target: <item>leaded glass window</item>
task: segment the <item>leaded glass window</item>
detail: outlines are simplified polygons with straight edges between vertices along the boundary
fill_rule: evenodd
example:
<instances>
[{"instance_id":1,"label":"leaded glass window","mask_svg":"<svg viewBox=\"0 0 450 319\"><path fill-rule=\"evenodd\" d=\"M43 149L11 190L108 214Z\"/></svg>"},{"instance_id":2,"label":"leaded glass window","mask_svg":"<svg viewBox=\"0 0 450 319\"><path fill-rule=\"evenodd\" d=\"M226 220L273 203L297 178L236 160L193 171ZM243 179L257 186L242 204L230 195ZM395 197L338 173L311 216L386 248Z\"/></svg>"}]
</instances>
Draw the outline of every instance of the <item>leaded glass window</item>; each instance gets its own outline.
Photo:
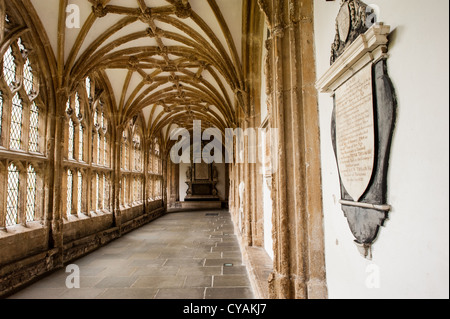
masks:
<instances>
[{"instance_id":1,"label":"leaded glass window","mask_svg":"<svg viewBox=\"0 0 450 319\"><path fill-rule=\"evenodd\" d=\"M71 216L72 212L72 208L73 192L73 174L71 170L68 170L67 175L67 215L68 217Z\"/></svg>"},{"instance_id":2,"label":"leaded glass window","mask_svg":"<svg viewBox=\"0 0 450 319\"><path fill-rule=\"evenodd\" d=\"M3 110L3 98L1 90L0 93L0 138L2 134L2 126Z\"/></svg>"},{"instance_id":3,"label":"leaded glass window","mask_svg":"<svg viewBox=\"0 0 450 319\"><path fill-rule=\"evenodd\" d=\"M82 125L80 123L79 128L79 152L78 157L79 155L79 161L83 161L84 145L84 129Z\"/></svg>"},{"instance_id":4,"label":"leaded glass window","mask_svg":"<svg viewBox=\"0 0 450 319\"><path fill-rule=\"evenodd\" d=\"M101 147L102 149L101 137L100 132L97 132L97 164L101 165Z\"/></svg>"},{"instance_id":5,"label":"leaded glass window","mask_svg":"<svg viewBox=\"0 0 450 319\"><path fill-rule=\"evenodd\" d=\"M108 153L108 147L107 138L105 135L103 138L103 162L104 166L108 166L108 159L107 161Z\"/></svg>"},{"instance_id":6,"label":"leaded glass window","mask_svg":"<svg viewBox=\"0 0 450 319\"><path fill-rule=\"evenodd\" d=\"M69 127L68 146L68 158L72 160L74 159L74 144L75 130L74 123L72 119L69 119Z\"/></svg>"},{"instance_id":7,"label":"leaded glass window","mask_svg":"<svg viewBox=\"0 0 450 319\"><path fill-rule=\"evenodd\" d=\"M17 67L15 63L15 59L13 55L13 50L11 46L7 49L7 50L3 57L3 70L4 78L6 82L10 87L12 83L16 81L16 71Z\"/></svg>"},{"instance_id":8,"label":"leaded glass window","mask_svg":"<svg viewBox=\"0 0 450 319\"><path fill-rule=\"evenodd\" d=\"M123 204L126 204L127 202L127 177L125 176L123 180L123 195L124 201L123 199Z\"/></svg>"},{"instance_id":9,"label":"leaded glass window","mask_svg":"<svg viewBox=\"0 0 450 319\"><path fill-rule=\"evenodd\" d=\"M36 188L37 176L34 168L30 165L28 168L27 173L27 203L26 218L27 222L30 222L35 220L36 203Z\"/></svg>"},{"instance_id":10,"label":"leaded glass window","mask_svg":"<svg viewBox=\"0 0 450 319\"><path fill-rule=\"evenodd\" d=\"M30 121L29 142L29 151L32 152L38 152L39 148L39 109L34 101L31 105L30 112Z\"/></svg>"},{"instance_id":11,"label":"leaded glass window","mask_svg":"<svg viewBox=\"0 0 450 319\"><path fill-rule=\"evenodd\" d=\"M137 202L138 200L138 178L135 177L133 183L134 189L133 194L134 192L134 202Z\"/></svg>"},{"instance_id":12,"label":"leaded glass window","mask_svg":"<svg viewBox=\"0 0 450 319\"><path fill-rule=\"evenodd\" d=\"M96 197L95 195L96 201L96 211L99 211L99 201L100 197L99 199L100 193L100 180L98 172L96 175Z\"/></svg>"},{"instance_id":13,"label":"leaded glass window","mask_svg":"<svg viewBox=\"0 0 450 319\"><path fill-rule=\"evenodd\" d=\"M102 205L103 209L106 210L107 197L108 189L107 179L105 174L103 174L103 188Z\"/></svg>"},{"instance_id":14,"label":"leaded glass window","mask_svg":"<svg viewBox=\"0 0 450 319\"><path fill-rule=\"evenodd\" d=\"M82 210L82 203L83 185L83 177L81 171L78 171L78 178L77 199L77 210L78 214L81 214Z\"/></svg>"},{"instance_id":15,"label":"leaded glass window","mask_svg":"<svg viewBox=\"0 0 450 319\"><path fill-rule=\"evenodd\" d=\"M22 128L23 106L22 101L18 94L17 94L12 98L11 122L10 143L10 149L20 149L22 144L21 140L22 134Z\"/></svg>"},{"instance_id":16,"label":"leaded glass window","mask_svg":"<svg viewBox=\"0 0 450 319\"><path fill-rule=\"evenodd\" d=\"M129 163L128 145L128 144L129 143L125 142L124 149L124 168L127 169L128 169Z\"/></svg>"},{"instance_id":17,"label":"leaded glass window","mask_svg":"<svg viewBox=\"0 0 450 319\"><path fill-rule=\"evenodd\" d=\"M15 165L11 163L8 169L8 174L7 197L7 203L6 222L6 226L12 226L18 224L18 219L19 197L19 171Z\"/></svg>"}]
</instances>

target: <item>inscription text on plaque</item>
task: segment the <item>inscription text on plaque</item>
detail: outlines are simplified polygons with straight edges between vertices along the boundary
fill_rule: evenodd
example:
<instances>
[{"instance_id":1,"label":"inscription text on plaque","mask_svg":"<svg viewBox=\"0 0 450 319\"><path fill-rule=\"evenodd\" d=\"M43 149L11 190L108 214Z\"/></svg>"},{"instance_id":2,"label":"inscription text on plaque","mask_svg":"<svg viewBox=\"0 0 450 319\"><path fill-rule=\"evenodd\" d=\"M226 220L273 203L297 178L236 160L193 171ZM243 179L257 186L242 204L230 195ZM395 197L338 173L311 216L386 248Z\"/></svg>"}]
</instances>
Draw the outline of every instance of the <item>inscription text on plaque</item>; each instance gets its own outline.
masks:
<instances>
[{"instance_id":1,"label":"inscription text on plaque","mask_svg":"<svg viewBox=\"0 0 450 319\"><path fill-rule=\"evenodd\" d=\"M343 184L349 195L357 202L368 188L374 170L375 148L374 113L372 83L372 64L369 64L346 82L335 92L336 110L336 136L337 158L340 176Z\"/></svg>"}]
</instances>

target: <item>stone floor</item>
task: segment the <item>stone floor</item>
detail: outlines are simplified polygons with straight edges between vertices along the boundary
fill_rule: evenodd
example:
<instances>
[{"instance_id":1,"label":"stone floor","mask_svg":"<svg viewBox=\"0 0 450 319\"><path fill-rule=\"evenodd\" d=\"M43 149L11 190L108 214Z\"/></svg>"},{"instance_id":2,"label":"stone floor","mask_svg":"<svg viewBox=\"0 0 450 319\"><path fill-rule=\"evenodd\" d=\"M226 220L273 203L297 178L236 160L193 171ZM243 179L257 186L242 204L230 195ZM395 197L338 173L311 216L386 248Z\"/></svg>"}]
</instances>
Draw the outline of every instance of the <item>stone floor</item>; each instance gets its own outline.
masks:
<instances>
[{"instance_id":1,"label":"stone floor","mask_svg":"<svg viewBox=\"0 0 450 319\"><path fill-rule=\"evenodd\" d=\"M71 273L63 269L45 278L10 297L16 299L133 299L254 299L246 267L242 263L242 256L229 212L221 210L216 211L182 212L169 214L117 240L85 257L73 262L80 269L80 288L67 289L66 281Z\"/></svg>"}]
</instances>

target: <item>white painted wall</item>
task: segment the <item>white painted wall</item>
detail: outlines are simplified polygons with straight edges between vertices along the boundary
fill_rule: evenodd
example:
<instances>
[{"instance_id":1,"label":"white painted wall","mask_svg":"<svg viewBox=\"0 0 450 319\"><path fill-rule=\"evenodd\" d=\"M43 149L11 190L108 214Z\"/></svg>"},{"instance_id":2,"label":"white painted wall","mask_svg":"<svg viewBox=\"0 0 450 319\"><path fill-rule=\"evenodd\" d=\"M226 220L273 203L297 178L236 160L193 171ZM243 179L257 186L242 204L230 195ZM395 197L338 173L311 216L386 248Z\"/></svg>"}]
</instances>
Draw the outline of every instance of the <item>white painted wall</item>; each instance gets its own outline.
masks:
<instances>
[{"instance_id":1,"label":"white painted wall","mask_svg":"<svg viewBox=\"0 0 450 319\"><path fill-rule=\"evenodd\" d=\"M220 164L214 164L217 168L218 172L218 176L219 182L216 187L219 197L223 201L227 198L226 193L226 178L225 163ZM186 173L190 164L180 163L179 187L180 195L180 201L185 201L186 193L188 189L186 182Z\"/></svg>"},{"instance_id":2,"label":"white painted wall","mask_svg":"<svg viewBox=\"0 0 450 319\"><path fill-rule=\"evenodd\" d=\"M379 5L382 21L393 28L389 52L388 69L398 97L398 116L393 141L388 180L388 202L393 208L373 247L373 261L362 259L353 242L353 237L338 203L340 196L338 173L331 142L331 132L332 98L325 94L320 94L319 102L321 137L323 196L325 224L327 279L330 298L449 298L449 119L449 81L448 77L449 63L449 0L420 1L416 0L372 0L365 3ZM335 21L339 8L340 1L331 2L315 0L315 32L318 78L322 76L329 66L330 50L335 33ZM371 288L369 284L379 274L379 288Z\"/></svg>"}]
</instances>

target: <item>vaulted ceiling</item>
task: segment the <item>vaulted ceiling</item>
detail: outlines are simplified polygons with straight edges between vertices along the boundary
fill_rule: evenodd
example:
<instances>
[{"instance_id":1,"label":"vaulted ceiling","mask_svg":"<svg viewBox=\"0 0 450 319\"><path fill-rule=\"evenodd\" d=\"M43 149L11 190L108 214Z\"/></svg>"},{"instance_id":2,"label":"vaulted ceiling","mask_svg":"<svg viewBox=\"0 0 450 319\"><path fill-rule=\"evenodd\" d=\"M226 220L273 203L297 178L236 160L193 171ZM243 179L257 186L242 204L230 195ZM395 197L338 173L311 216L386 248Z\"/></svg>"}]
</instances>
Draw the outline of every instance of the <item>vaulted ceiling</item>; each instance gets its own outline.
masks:
<instances>
[{"instance_id":1,"label":"vaulted ceiling","mask_svg":"<svg viewBox=\"0 0 450 319\"><path fill-rule=\"evenodd\" d=\"M135 116L141 114L145 120L148 132L160 132L164 134L176 127L189 127L193 120L202 120L204 124L220 128L233 127L236 122L236 109L244 106L240 94L244 89L244 78L241 59L242 33L242 0L46 0L31 0L48 36L58 66L61 85L65 87L74 87L83 81L85 77L94 75L102 80L108 89L112 106L116 111L119 123L125 123ZM66 20L74 11L68 11L70 4L76 4L80 10L80 28L68 28Z\"/></svg>"}]
</instances>

